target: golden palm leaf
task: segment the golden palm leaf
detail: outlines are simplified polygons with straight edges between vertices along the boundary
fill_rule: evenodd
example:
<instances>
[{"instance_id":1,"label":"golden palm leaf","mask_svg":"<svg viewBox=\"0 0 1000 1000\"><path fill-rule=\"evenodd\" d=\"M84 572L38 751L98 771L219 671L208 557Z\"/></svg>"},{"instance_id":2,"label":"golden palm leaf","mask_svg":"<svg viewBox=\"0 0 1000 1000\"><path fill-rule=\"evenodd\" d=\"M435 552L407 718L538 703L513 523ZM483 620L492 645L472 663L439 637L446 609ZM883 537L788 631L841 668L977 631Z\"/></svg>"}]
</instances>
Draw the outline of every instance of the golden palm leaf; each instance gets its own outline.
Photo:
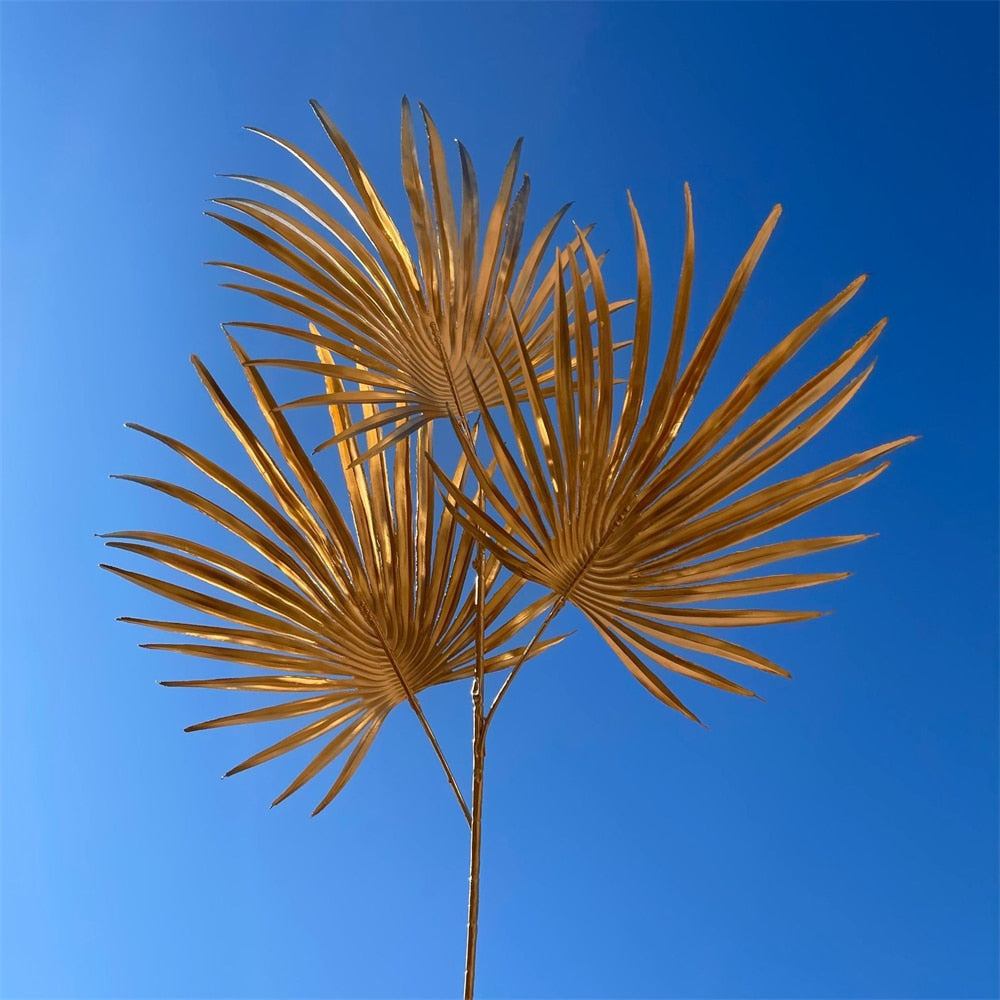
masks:
<instances>
[{"instance_id":1,"label":"golden palm leaf","mask_svg":"<svg viewBox=\"0 0 1000 1000\"><path fill-rule=\"evenodd\" d=\"M356 429L397 425L377 443L383 448L436 417L462 418L480 405L472 388L473 377L488 405L499 405L502 397L489 352L494 353L510 386L520 398L525 391L509 308L518 316L536 382L551 394L553 315L545 311L557 281L557 267L540 274L554 233L568 206L558 212L533 240L518 270L529 190L527 175L516 187L521 140L514 146L483 234L479 233L480 207L476 174L466 149L459 143L462 173L461 213L456 214L441 138L427 110L420 105L428 141L429 182L422 176L409 103L403 100L401 139L402 172L417 249L413 254L356 154L318 102L311 105L342 160L356 192L352 193L311 156L284 140L254 129L296 157L346 209L368 244L316 203L281 183L252 176L235 176L282 198L316 225L307 224L288 211L247 198L220 198L216 202L251 221L209 213L269 253L292 273L280 274L240 264L212 261L259 281L261 285L227 284L288 310L307 321L308 330L283 325L249 322L229 324L279 333L324 347L342 362L265 358L254 361L345 379L358 385L358 390L338 389L285 404L295 406L354 401L379 404ZM339 442L336 436L319 447ZM578 239L567 250L578 251Z\"/></svg>"},{"instance_id":2,"label":"golden palm leaf","mask_svg":"<svg viewBox=\"0 0 1000 1000\"><path fill-rule=\"evenodd\" d=\"M751 696L750 690L679 654L678 649L717 657L787 677L786 672L763 656L701 630L797 621L816 616L814 612L704 607L700 604L784 591L842 579L844 573L741 575L771 563L857 542L868 536L859 534L772 543L744 550L733 549L871 481L888 466L882 457L914 438L906 437L751 492L745 490L816 435L848 404L874 367L849 377L884 328L883 320L832 363L763 415L739 431L740 420L773 377L826 321L852 298L865 280L860 277L793 330L753 366L728 397L676 450L675 442L781 210L775 207L738 267L721 302L682 370L681 360L692 285L694 236L690 191L685 187L688 231L666 362L644 410L644 394L650 343L652 282L646 244L638 214L630 198L636 245L638 284L633 354L620 410L615 404L611 317L600 271L584 235L580 235L596 306L596 323L584 322L587 287L574 258L568 258L569 288L561 273L555 299L555 404L546 404L520 329L514 328L529 411L526 417L504 365L497 359L493 373L502 391L512 434L505 434L484 407L483 423L499 472L496 480L468 444L463 445L494 518L450 479L442 479L451 503L465 523L514 574L539 584L580 609L635 676L655 697L696 719L646 661L728 691ZM597 364L572 364L595 356Z\"/></svg>"},{"instance_id":3,"label":"golden palm leaf","mask_svg":"<svg viewBox=\"0 0 1000 1000\"><path fill-rule=\"evenodd\" d=\"M258 471L271 497L255 490L187 445L157 432L130 425L169 446L252 514L251 520L182 486L146 477L120 476L175 498L220 524L266 563L268 570L193 540L147 531L120 531L106 535L110 547L140 555L196 581L194 588L113 566L105 567L134 583L225 624L123 618L195 640L144 645L259 669L260 675L163 682L169 686L202 687L287 695L281 703L203 722L189 730L315 716L314 720L231 769L230 775L322 738L323 748L275 801L280 802L353 746L339 775L315 811L323 809L353 775L391 709L408 700L422 721L461 802L461 795L415 697L430 686L474 675L478 626L482 614L484 670L493 671L518 664L523 654L542 650L501 649L544 608L544 599L501 621L523 582L514 577L499 582L501 564L491 556L482 567L486 600L479 612L466 584L476 545L447 509L435 517L434 478L423 455L431 446L429 425L419 431L416 457L405 439L365 464L357 463L357 442L351 436L340 445L353 531L260 377L235 341L231 341L277 447L277 457L268 450L197 358L192 360L215 406ZM332 423L339 432L353 429L348 405L331 406ZM451 481L461 490L468 467L463 456ZM368 430L368 446L378 445L382 430Z\"/></svg>"}]
</instances>

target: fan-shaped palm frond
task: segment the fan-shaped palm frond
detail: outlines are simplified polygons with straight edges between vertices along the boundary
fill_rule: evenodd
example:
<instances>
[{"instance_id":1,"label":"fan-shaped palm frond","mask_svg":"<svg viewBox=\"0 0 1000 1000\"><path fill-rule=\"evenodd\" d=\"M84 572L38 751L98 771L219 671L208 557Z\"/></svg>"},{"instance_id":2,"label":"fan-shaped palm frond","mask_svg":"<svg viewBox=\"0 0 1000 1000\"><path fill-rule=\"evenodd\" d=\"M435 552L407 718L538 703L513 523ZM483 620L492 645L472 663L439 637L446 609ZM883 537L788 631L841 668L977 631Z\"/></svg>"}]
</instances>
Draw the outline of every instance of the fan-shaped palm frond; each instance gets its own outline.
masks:
<instances>
[{"instance_id":1,"label":"fan-shaped palm frond","mask_svg":"<svg viewBox=\"0 0 1000 1000\"><path fill-rule=\"evenodd\" d=\"M502 390L514 444L484 409L483 422L500 474L496 481L467 444L466 453L497 519L471 501L453 481L443 479L449 498L468 527L516 574L550 589L560 601L577 605L644 687L672 707L695 718L645 660L731 692L750 696L752 691L678 654L677 649L711 655L773 673L788 674L763 656L700 630L796 621L815 616L812 612L701 607L701 603L760 595L834 581L846 573L739 575L774 562L860 541L867 535L852 535L779 542L733 552L734 548L872 480L887 466L882 457L914 438L907 437L859 453L811 472L743 494L745 490L812 438L842 410L869 376L872 366L845 382L883 329L884 321L774 408L737 432L738 423L763 389L824 322L852 298L865 279L860 277L788 334L752 367L725 401L675 450L675 441L779 215L776 206L739 265L720 304L682 370L681 359L692 284L694 239L690 192L685 188L687 215L686 243L666 362L644 412L643 404L651 330L652 277L642 226L633 204L638 280L633 355L616 425L611 319L600 271L584 236L580 236L596 303L597 324L584 322L586 284L573 258L568 259L569 287L564 291L562 274L555 298L555 402L546 404L520 329L515 334L530 411L526 418L505 367L498 358L493 372ZM591 357L596 325L596 364L574 364Z\"/></svg>"},{"instance_id":2,"label":"fan-shaped palm frond","mask_svg":"<svg viewBox=\"0 0 1000 1000\"><path fill-rule=\"evenodd\" d=\"M251 221L210 213L286 265L291 276L231 262L214 262L260 281L262 285L229 284L288 310L307 321L308 329L253 322L230 324L275 332L323 346L342 362L267 358L254 361L323 374L358 384L358 390L342 389L294 401L290 406L351 401L390 405L374 408L360 428L397 425L377 443L383 448L435 417L459 419L479 407L471 378L488 405L499 405L502 397L490 356L492 350L516 396L524 396L524 386L509 308L519 317L524 346L538 384L551 394L553 316L545 311L557 281L557 267L540 272L565 207L550 220L532 242L519 269L529 189L527 176L516 188L521 141L515 145L481 238L478 185L470 156L459 142L462 172L461 212L456 214L441 138L428 112L421 106L428 142L429 184L422 177L409 104L404 98L401 136L402 172L417 248L414 256L359 159L324 110L314 101L311 105L340 156L356 192L352 194L317 161L285 140L260 132L296 157L346 209L371 247L319 205L281 183L251 176L236 177L282 198L317 225L311 226L283 209L245 198L222 198L216 202ZM578 239L567 250L572 254L580 248Z\"/></svg>"},{"instance_id":3,"label":"fan-shaped palm frond","mask_svg":"<svg viewBox=\"0 0 1000 1000\"><path fill-rule=\"evenodd\" d=\"M261 675L165 682L169 685L283 694L290 700L190 726L190 730L315 716L314 720L231 769L231 775L316 740L328 741L274 803L294 792L353 745L342 770L316 811L326 806L352 776L392 707L408 700L425 726L460 801L461 795L415 698L426 687L474 675L479 613L485 626L484 669L492 672L518 663L523 650L501 648L543 608L544 600L500 621L523 582L513 577L499 583L500 563L490 556L483 565L486 599L480 613L466 584L476 545L447 509L435 516L433 475L422 455L430 446L430 426L420 430L415 464L407 439L365 464L357 463L358 442L350 438L340 445L353 531L275 402L265 382L232 341L278 450L277 458L264 445L196 357L193 362L215 406L255 466L271 496L267 497L188 446L155 431L135 427L167 445L247 508L256 524L190 489L155 479L122 475L183 502L218 523L264 560L269 570L200 543L158 532L119 531L106 536L110 547L138 554L196 581L194 588L108 565L118 575L224 624L127 618L123 619L179 634L195 641L149 643L146 648L169 650L259 669ZM330 407L336 430L353 430L348 405ZM462 457L452 481L460 490L468 465ZM368 430L368 446L378 445L382 430ZM237 599L235 603L203 589L203 585Z\"/></svg>"}]
</instances>

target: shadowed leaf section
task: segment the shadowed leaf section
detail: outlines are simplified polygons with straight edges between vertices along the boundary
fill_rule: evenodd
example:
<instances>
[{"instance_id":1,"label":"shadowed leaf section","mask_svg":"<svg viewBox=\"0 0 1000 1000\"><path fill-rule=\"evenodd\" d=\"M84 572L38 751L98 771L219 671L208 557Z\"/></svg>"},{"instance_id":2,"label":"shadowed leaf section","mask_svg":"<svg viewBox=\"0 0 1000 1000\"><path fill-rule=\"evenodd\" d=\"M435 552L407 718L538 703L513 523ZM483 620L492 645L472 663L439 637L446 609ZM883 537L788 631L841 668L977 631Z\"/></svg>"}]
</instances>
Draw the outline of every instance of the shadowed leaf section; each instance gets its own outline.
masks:
<instances>
[{"instance_id":1,"label":"shadowed leaf section","mask_svg":"<svg viewBox=\"0 0 1000 1000\"><path fill-rule=\"evenodd\" d=\"M547 309L558 279L558 266L542 267L566 205L528 242L524 232L530 181L518 177L521 140L515 145L482 231L478 184L472 160L460 142L461 197L453 196L442 140L427 110L420 105L427 140L428 176L421 170L410 105L404 98L401 134L402 174L416 246L412 251L356 154L324 110L314 101L311 105L346 168L353 190L336 179L321 163L287 141L254 129L293 155L345 209L364 238L307 197L279 182L251 176L236 177L281 198L295 212L243 197L216 200L237 216L209 213L271 255L284 269L282 273L230 262L212 261L253 279L257 284L228 284L289 311L305 322L305 327L246 322L229 324L279 333L324 348L331 356L317 361L280 357L255 359L254 364L273 365L330 376L337 388L284 405L301 406L345 402L376 404L361 428L392 427L373 447L384 448L437 417L461 420L480 406L472 381L490 407L503 401L495 363L518 398L526 397L519 352L524 349L542 394L552 394L554 316ZM523 336L515 339L511 310L518 317ZM579 237L563 253L563 258L579 252ZM346 390L340 379L358 385ZM319 447L338 443L336 435Z\"/></svg>"}]
</instances>

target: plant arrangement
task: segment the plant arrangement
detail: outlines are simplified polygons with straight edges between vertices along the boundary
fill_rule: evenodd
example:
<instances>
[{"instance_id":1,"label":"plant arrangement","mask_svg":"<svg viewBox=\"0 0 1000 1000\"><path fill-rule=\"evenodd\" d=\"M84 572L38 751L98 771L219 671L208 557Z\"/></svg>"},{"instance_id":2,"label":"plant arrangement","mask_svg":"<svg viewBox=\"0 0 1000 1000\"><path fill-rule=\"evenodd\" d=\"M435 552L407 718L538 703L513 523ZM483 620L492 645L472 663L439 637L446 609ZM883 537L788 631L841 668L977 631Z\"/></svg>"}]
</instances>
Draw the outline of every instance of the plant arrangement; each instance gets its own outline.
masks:
<instances>
[{"instance_id":1,"label":"plant arrangement","mask_svg":"<svg viewBox=\"0 0 1000 1000\"><path fill-rule=\"evenodd\" d=\"M278 270L217 261L241 277L231 285L280 310L286 321L228 323L230 344L252 391L265 441L196 357L194 366L216 409L256 469L260 482L250 485L183 442L131 424L177 453L234 502L224 505L184 486L149 477L121 476L172 497L210 519L239 541L239 555L159 531L118 531L106 536L108 546L154 562L158 575L105 567L192 612L178 620L122 619L170 633L175 639L145 645L223 662L227 673L250 667L251 675L163 682L175 686L259 692L273 697L266 706L201 722L190 730L294 719L294 731L231 769L233 774L310 744L312 757L274 805L331 767L336 774L314 811L323 810L354 775L389 712L404 702L417 715L470 829L470 883L464 997L474 996L486 743L497 710L523 665L561 640L547 631L566 604L576 607L638 682L665 705L699 721L666 681L672 672L745 697L753 691L701 662L705 657L785 677L786 670L717 630L806 620L819 613L730 606L753 598L842 579L847 573L763 572L763 567L863 541L862 534L757 543L761 536L877 477L908 436L777 482L771 472L827 426L858 392L874 368L866 359L885 320L761 416L746 416L767 385L864 283L859 276L764 354L708 416L689 429L691 408L781 212L775 207L746 251L710 321L685 350L695 257L692 197L687 187L683 262L669 332L653 330L651 265L639 213L630 198L637 280L632 301L612 300L586 229L555 246L565 207L535 235L525 233L529 182L518 177L520 142L515 146L483 226L476 172L460 142L461 191L453 192L440 133L422 106L427 166L421 167L411 108L404 99L401 134L402 172L413 240L405 239L355 153L320 105L312 107L341 160L349 185L299 148L272 135L347 213L348 222L279 181L240 176L272 199L220 198L216 217L275 259ZM419 702L425 688L454 681L472 682L472 783L464 793ZM268 332L283 346L306 345L311 354L250 358L231 332L240 327ZM328 439L303 444L285 414L294 407L325 407L331 421ZM275 366L307 374L316 391L291 401L277 401L262 372ZM655 336L666 337L666 363L649 371ZM499 671L504 679L488 702L484 677Z\"/></svg>"}]
</instances>

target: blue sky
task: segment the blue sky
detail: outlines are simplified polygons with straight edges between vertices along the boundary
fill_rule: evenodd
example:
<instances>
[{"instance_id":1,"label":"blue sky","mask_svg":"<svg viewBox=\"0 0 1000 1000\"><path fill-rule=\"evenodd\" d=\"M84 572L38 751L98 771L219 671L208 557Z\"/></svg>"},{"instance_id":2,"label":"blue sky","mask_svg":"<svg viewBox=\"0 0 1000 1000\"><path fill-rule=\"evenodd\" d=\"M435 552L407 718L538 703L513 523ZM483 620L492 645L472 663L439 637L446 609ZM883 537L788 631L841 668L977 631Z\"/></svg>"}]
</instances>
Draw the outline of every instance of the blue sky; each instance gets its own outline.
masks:
<instances>
[{"instance_id":1,"label":"blue sky","mask_svg":"<svg viewBox=\"0 0 1000 1000\"><path fill-rule=\"evenodd\" d=\"M806 456L814 464L911 432L922 435L878 482L805 522L813 532L880 531L878 539L816 560L816 569L851 569L855 576L811 599L836 615L753 635L754 645L792 671L795 680L762 679L765 704L679 687L711 728L705 732L652 700L585 629L523 673L493 728L488 763L479 983L482 997L993 997L997 995L997 6L992 4L2 4L3 378L2 994L5 998L442 997L458 993L463 959L468 836L413 716L397 710L342 798L315 820L312 789L269 811L266 804L305 761L280 761L220 784L217 776L264 743L260 729L184 735L183 726L232 708L224 694L162 690L155 679L198 675L198 666L136 648L142 638L114 617L163 611L155 599L96 569L104 554L94 532L128 528L199 531L195 519L107 474L184 475L155 444L121 428L128 419L159 428L225 459L235 456L186 359L195 351L246 401L218 323L252 310L200 263L244 249L203 213L208 198L235 193L218 172L255 173L301 183L295 164L240 126L260 125L335 161L306 101L317 97L352 141L396 210L403 206L397 152L400 96L425 101L446 137L461 136L491 188L515 137L523 135L536 225L569 198L577 221L596 223L610 282L629 289L632 262L625 190L632 190L648 230L663 330L681 257L683 181L692 183L699 241L692 322L707 320L734 265L775 201L786 210L705 392L718 398L753 358L862 270L873 275L863 292L809 350L809 371L887 313L875 378ZM426 707L461 774L468 772L467 691L456 685L427 694Z\"/></svg>"}]
</instances>

